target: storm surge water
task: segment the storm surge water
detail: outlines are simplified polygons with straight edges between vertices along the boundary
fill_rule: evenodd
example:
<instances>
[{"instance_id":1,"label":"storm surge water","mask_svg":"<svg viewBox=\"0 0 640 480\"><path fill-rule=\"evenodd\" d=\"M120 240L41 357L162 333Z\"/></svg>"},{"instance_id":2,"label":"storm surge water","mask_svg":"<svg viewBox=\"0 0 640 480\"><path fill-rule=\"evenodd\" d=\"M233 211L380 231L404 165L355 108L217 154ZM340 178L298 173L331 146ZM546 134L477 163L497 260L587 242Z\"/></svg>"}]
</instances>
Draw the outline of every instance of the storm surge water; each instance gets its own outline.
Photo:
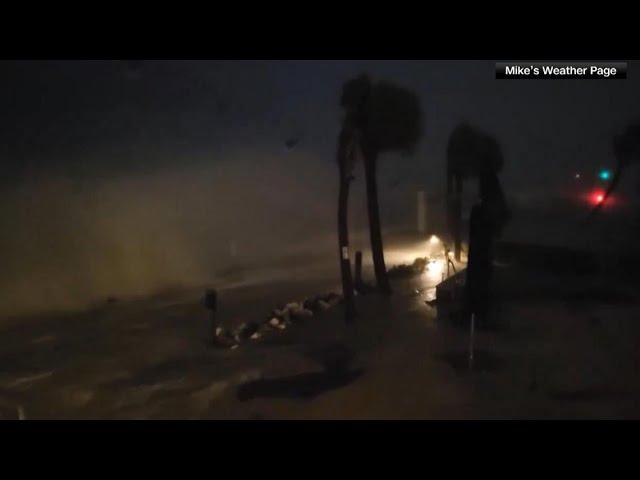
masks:
<instances>
[{"instance_id":1,"label":"storm surge water","mask_svg":"<svg viewBox=\"0 0 640 480\"><path fill-rule=\"evenodd\" d=\"M301 153L268 156L247 150L230 153L221 161L198 161L187 166L167 168L156 172L106 178L96 175L73 179L47 172L41 172L0 191L0 265L0 316L26 313L83 308L111 297L117 298L150 294L167 288L203 285L251 265L268 265L270 261L299 255L334 256L333 235L335 226L336 176L333 163Z\"/></svg>"}]
</instances>

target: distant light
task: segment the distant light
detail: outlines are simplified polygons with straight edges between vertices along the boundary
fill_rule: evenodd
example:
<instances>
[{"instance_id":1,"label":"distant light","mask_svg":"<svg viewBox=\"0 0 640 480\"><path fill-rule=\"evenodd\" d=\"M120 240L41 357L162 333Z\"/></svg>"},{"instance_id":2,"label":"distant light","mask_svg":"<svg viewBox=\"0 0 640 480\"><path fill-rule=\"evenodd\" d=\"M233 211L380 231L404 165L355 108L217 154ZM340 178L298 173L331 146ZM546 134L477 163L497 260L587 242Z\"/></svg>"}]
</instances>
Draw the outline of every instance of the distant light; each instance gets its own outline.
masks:
<instances>
[{"instance_id":1,"label":"distant light","mask_svg":"<svg viewBox=\"0 0 640 480\"><path fill-rule=\"evenodd\" d=\"M606 169L604 169L599 172L599 178L602 180L606 181L610 179L611 178L611 174L610 170Z\"/></svg>"},{"instance_id":2,"label":"distant light","mask_svg":"<svg viewBox=\"0 0 640 480\"><path fill-rule=\"evenodd\" d=\"M431 260L427 265L425 274L432 280L441 280L441 275L445 268L445 262L441 258L436 260Z\"/></svg>"},{"instance_id":3,"label":"distant light","mask_svg":"<svg viewBox=\"0 0 640 480\"><path fill-rule=\"evenodd\" d=\"M438 243L439 242L439 238L435 235L432 235L430 238L430 243L433 245Z\"/></svg>"},{"instance_id":4,"label":"distant light","mask_svg":"<svg viewBox=\"0 0 640 480\"><path fill-rule=\"evenodd\" d=\"M600 191L596 191L591 194L590 199L591 203L598 205L603 203L605 199L605 196L604 192Z\"/></svg>"},{"instance_id":5,"label":"distant light","mask_svg":"<svg viewBox=\"0 0 640 480\"><path fill-rule=\"evenodd\" d=\"M580 173L576 173L575 175L575 179L580 179L581 177Z\"/></svg>"}]
</instances>

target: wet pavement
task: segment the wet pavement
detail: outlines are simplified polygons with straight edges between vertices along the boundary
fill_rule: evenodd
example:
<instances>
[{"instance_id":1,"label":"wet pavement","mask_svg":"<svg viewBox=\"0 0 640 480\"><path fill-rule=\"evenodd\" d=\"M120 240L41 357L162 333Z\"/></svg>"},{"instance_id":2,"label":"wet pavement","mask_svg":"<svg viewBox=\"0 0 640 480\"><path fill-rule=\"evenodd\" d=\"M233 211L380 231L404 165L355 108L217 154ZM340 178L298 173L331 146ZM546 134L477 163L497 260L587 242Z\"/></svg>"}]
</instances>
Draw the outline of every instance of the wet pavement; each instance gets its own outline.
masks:
<instances>
[{"instance_id":1,"label":"wet pavement","mask_svg":"<svg viewBox=\"0 0 640 480\"><path fill-rule=\"evenodd\" d=\"M186 291L159 298L128 302L110 302L84 313L43 317L8 326L0 331L0 418L103 418L271 419L556 418L640 418L640 326L637 321L640 311L633 286L601 275L548 274L513 264L499 268L496 275L498 329L476 332L473 364L469 363L469 323L453 321L429 303L442 273L432 271L415 277L393 279L393 296L372 294L357 297L358 317L354 325L345 325L340 306L232 350L214 349L210 343L210 324L200 299L203 290ZM220 291L222 318L231 326L247 320L263 320L275 306L336 288L332 272L319 270L285 280L239 286Z\"/></svg>"}]
</instances>

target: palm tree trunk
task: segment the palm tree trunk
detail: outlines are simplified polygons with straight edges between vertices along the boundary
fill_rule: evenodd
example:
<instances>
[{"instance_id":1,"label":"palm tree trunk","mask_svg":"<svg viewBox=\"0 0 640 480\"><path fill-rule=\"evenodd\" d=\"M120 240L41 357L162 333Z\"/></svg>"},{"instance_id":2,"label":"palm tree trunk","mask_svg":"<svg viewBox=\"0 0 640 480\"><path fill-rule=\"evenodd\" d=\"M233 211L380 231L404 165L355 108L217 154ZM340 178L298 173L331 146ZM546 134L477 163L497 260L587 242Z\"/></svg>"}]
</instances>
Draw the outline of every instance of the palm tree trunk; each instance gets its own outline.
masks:
<instances>
[{"instance_id":1,"label":"palm tree trunk","mask_svg":"<svg viewBox=\"0 0 640 480\"><path fill-rule=\"evenodd\" d=\"M385 264L379 210L376 173L377 159L377 152L368 149L364 152L364 165L366 181L367 199L368 214L369 220L370 239L375 273L378 289L384 293L391 294L391 289L388 278Z\"/></svg>"},{"instance_id":2,"label":"palm tree trunk","mask_svg":"<svg viewBox=\"0 0 640 480\"><path fill-rule=\"evenodd\" d=\"M339 254L341 271L343 295L345 307L345 322L352 322L356 315L354 301L354 290L349 253L348 226L348 198L351 179L349 175L345 173L341 165L340 172L340 180L338 210L338 224Z\"/></svg>"}]
</instances>

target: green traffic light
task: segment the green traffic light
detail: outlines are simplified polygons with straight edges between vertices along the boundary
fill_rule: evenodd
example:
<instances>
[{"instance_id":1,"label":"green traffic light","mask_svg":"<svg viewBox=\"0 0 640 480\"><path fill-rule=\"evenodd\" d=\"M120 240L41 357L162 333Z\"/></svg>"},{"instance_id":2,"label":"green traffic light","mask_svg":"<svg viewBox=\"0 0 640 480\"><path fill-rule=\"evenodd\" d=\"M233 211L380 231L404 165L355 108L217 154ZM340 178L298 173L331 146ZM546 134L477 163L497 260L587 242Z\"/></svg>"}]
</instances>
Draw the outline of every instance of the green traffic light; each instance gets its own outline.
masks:
<instances>
[{"instance_id":1,"label":"green traffic light","mask_svg":"<svg viewBox=\"0 0 640 480\"><path fill-rule=\"evenodd\" d=\"M605 169L602 169L599 174L599 178L602 180L609 180L611 176L611 172L609 170Z\"/></svg>"}]
</instances>

